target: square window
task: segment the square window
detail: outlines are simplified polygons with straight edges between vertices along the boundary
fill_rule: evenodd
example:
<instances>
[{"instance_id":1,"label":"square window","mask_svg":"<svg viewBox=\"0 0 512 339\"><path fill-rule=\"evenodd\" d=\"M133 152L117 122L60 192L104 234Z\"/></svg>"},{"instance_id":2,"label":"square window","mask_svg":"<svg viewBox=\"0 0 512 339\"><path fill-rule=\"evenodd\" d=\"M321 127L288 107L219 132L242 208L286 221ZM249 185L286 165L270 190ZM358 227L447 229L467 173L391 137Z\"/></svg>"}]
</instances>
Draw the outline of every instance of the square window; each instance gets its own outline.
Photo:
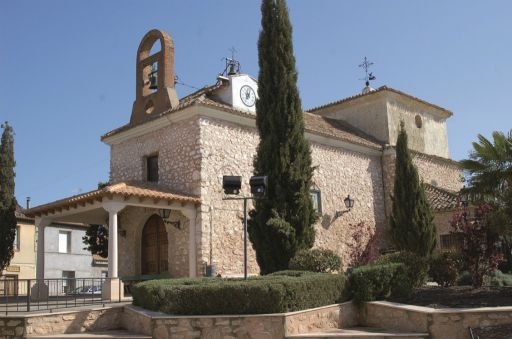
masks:
<instances>
[{"instance_id":1,"label":"square window","mask_svg":"<svg viewBox=\"0 0 512 339\"><path fill-rule=\"evenodd\" d=\"M321 198L321 194L320 190L311 190L310 193L311 198L313 205L314 210L318 213L320 214L322 213Z\"/></svg>"},{"instance_id":2,"label":"square window","mask_svg":"<svg viewBox=\"0 0 512 339\"><path fill-rule=\"evenodd\" d=\"M147 178L146 178L148 182L158 182L159 177L158 164L158 155L153 155L155 156L148 156L146 159L146 166Z\"/></svg>"},{"instance_id":3,"label":"square window","mask_svg":"<svg viewBox=\"0 0 512 339\"><path fill-rule=\"evenodd\" d=\"M59 231L59 253L70 253L71 247L71 232L69 231Z\"/></svg>"}]
</instances>

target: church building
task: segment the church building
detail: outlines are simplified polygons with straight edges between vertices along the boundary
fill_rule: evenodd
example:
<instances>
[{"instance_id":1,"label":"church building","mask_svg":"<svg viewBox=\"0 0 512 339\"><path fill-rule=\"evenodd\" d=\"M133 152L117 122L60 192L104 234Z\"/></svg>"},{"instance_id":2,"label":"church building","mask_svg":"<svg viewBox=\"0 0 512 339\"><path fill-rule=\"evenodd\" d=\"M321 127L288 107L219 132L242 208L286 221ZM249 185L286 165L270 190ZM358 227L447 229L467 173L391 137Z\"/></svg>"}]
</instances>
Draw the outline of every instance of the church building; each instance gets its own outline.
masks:
<instances>
[{"instance_id":1,"label":"church building","mask_svg":"<svg viewBox=\"0 0 512 339\"><path fill-rule=\"evenodd\" d=\"M252 175L252 164L258 142L258 134L255 124L255 103L258 91L257 80L251 76L239 73L235 63L225 74L212 79L212 85L179 99L175 88L174 65L174 44L169 34L154 29L143 36L136 58L136 95L129 123L101 136L101 141L110 146L110 181L106 187L32 208L29 213L35 217L39 244L44 244L44 227L53 222L77 222L89 224L109 224L109 273L111 289L118 287L117 277L164 274L174 277L203 276L213 267L221 276L240 276L243 272L243 205L241 201L223 200L222 179L224 175L243 176L241 195L249 195L249 179ZM453 114L448 110L387 86L373 89L368 86L360 94L305 111L305 135L310 144L315 169L311 194L320 217L316 225L316 247L331 249L341 256L345 268L351 265L354 252L364 249L372 237L376 237L378 250L386 250L391 245L386 241L394 180L395 148L400 119L404 121L414 162L424 183L440 229L439 245L448 244L447 216L456 203L456 193L462 186L462 170L449 156L446 120ZM44 279L44 246L38 246L37 278ZM258 274L259 270L253 250L249 245L249 274ZM346 208L344 201L349 197L355 202L352 208ZM150 55L154 43L160 44L160 51Z\"/></svg>"}]
</instances>

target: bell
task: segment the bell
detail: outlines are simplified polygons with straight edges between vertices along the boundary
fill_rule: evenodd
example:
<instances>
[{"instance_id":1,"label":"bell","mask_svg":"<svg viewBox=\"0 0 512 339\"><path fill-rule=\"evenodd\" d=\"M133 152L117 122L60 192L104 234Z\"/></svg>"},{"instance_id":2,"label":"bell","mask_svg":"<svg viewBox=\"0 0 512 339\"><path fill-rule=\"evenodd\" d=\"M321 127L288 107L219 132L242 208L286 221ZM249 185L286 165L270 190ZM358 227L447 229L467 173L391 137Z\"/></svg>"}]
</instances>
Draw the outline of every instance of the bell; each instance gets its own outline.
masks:
<instances>
[{"instance_id":1,"label":"bell","mask_svg":"<svg viewBox=\"0 0 512 339\"><path fill-rule=\"evenodd\" d=\"M156 90L158 87L158 75L156 65L153 65L151 69L151 71L149 75L149 89L154 90Z\"/></svg>"}]
</instances>

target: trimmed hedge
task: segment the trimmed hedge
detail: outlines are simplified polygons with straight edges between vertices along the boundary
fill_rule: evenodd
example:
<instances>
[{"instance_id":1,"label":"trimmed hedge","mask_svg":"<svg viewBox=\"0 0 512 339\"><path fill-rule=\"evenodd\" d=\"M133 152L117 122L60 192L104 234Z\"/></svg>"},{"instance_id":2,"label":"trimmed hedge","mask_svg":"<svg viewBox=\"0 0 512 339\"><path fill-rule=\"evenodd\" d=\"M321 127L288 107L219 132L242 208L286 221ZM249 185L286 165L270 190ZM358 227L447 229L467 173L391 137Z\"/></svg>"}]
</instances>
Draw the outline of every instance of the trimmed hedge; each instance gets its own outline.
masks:
<instances>
[{"instance_id":1,"label":"trimmed hedge","mask_svg":"<svg viewBox=\"0 0 512 339\"><path fill-rule=\"evenodd\" d=\"M408 282L403 264L393 263L388 264L362 266L352 270L349 282L349 288L354 301L357 305L367 301L371 301L388 298L390 296L400 288L408 287L407 282Z\"/></svg>"},{"instance_id":2,"label":"trimmed hedge","mask_svg":"<svg viewBox=\"0 0 512 339\"><path fill-rule=\"evenodd\" d=\"M404 264L405 274L409 280L409 284L413 287L420 287L425 284L428 277L429 266L428 263L428 259L419 256L413 253L405 251L388 254L381 256L375 260L372 264L376 264L378 265L394 263L400 263Z\"/></svg>"},{"instance_id":3,"label":"trimmed hedge","mask_svg":"<svg viewBox=\"0 0 512 339\"><path fill-rule=\"evenodd\" d=\"M345 276L341 275L303 272L286 271L271 275L258 277L252 277L245 281L241 279L229 279L211 278L159 280L143 282L136 285L132 288L133 304L147 309L171 314L190 315L239 314L281 313L300 310L322 306L344 301Z\"/></svg>"},{"instance_id":4,"label":"trimmed hedge","mask_svg":"<svg viewBox=\"0 0 512 339\"><path fill-rule=\"evenodd\" d=\"M331 250L325 249L309 249L299 251L290 261L289 265L290 269L295 270L329 273L341 271L342 260L336 253Z\"/></svg>"}]
</instances>

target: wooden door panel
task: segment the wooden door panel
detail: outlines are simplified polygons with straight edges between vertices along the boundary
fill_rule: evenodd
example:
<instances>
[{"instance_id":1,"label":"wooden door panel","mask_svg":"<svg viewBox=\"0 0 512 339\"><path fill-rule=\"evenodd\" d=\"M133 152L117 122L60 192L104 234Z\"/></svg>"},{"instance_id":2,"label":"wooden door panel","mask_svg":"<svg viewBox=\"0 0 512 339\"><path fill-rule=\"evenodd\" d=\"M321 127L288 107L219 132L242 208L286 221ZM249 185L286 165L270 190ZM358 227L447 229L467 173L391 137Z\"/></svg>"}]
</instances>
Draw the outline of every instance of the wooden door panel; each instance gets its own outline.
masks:
<instances>
[{"instance_id":1,"label":"wooden door panel","mask_svg":"<svg viewBox=\"0 0 512 339\"><path fill-rule=\"evenodd\" d=\"M149 218L145 225L142 233L141 246L141 274L159 274L168 271L168 241L167 234L163 220L158 215L154 215Z\"/></svg>"}]
</instances>

